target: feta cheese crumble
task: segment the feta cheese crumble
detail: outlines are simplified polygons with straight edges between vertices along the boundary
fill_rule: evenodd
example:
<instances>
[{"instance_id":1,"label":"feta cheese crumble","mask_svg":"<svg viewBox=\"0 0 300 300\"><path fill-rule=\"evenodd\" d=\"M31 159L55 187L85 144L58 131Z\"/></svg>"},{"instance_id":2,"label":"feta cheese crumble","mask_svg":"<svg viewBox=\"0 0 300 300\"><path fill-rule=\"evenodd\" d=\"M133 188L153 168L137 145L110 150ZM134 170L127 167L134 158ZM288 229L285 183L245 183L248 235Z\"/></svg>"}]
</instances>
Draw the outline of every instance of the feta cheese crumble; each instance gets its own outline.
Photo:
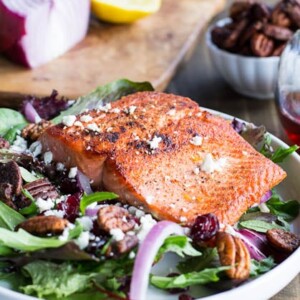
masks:
<instances>
[{"instance_id":1,"label":"feta cheese crumble","mask_svg":"<svg viewBox=\"0 0 300 300\"><path fill-rule=\"evenodd\" d=\"M120 113L120 109L118 108L114 108L110 111L113 113L119 114Z\"/></svg>"},{"instance_id":2,"label":"feta cheese crumble","mask_svg":"<svg viewBox=\"0 0 300 300\"><path fill-rule=\"evenodd\" d=\"M94 119L89 115L84 115L80 117L80 121L85 122L89 122Z\"/></svg>"},{"instance_id":3,"label":"feta cheese crumble","mask_svg":"<svg viewBox=\"0 0 300 300\"><path fill-rule=\"evenodd\" d=\"M89 243L89 232L85 231L81 233L78 238L74 240L75 244L77 244L77 245L81 250L87 247Z\"/></svg>"},{"instance_id":4,"label":"feta cheese crumble","mask_svg":"<svg viewBox=\"0 0 300 300\"><path fill-rule=\"evenodd\" d=\"M162 139L161 137L158 137L155 135L152 140L147 141L147 143L150 147L150 149L154 150L158 148L159 147L159 143L163 140Z\"/></svg>"},{"instance_id":5,"label":"feta cheese crumble","mask_svg":"<svg viewBox=\"0 0 300 300\"><path fill-rule=\"evenodd\" d=\"M76 120L76 116L74 115L67 115L69 116L65 116L62 118L62 122L65 126L69 127L73 126L73 125Z\"/></svg>"},{"instance_id":6,"label":"feta cheese crumble","mask_svg":"<svg viewBox=\"0 0 300 300\"><path fill-rule=\"evenodd\" d=\"M132 106L127 107L129 108L124 109L124 112L130 115L134 114L135 111L137 107L132 105Z\"/></svg>"},{"instance_id":7,"label":"feta cheese crumble","mask_svg":"<svg viewBox=\"0 0 300 300\"><path fill-rule=\"evenodd\" d=\"M107 113L111 108L111 103L107 103L106 105L102 106L101 106L97 109L100 111L106 112Z\"/></svg>"},{"instance_id":8,"label":"feta cheese crumble","mask_svg":"<svg viewBox=\"0 0 300 300\"><path fill-rule=\"evenodd\" d=\"M46 151L48 152L45 152L43 157L44 159L45 164L47 165L51 163L53 158L53 155L51 151Z\"/></svg>"},{"instance_id":9,"label":"feta cheese crumble","mask_svg":"<svg viewBox=\"0 0 300 300\"><path fill-rule=\"evenodd\" d=\"M98 124L92 123L90 124L88 124L86 128L93 131L99 132L100 130L98 126L96 125Z\"/></svg>"},{"instance_id":10,"label":"feta cheese crumble","mask_svg":"<svg viewBox=\"0 0 300 300\"><path fill-rule=\"evenodd\" d=\"M123 240L124 236L125 236L124 232L120 229L119 228L115 228L110 230L110 234L115 241L119 241Z\"/></svg>"},{"instance_id":11,"label":"feta cheese crumble","mask_svg":"<svg viewBox=\"0 0 300 300\"><path fill-rule=\"evenodd\" d=\"M196 146L198 146L202 145L203 139L203 138L197 135L193 137L190 141L190 143Z\"/></svg>"},{"instance_id":12,"label":"feta cheese crumble","mask_svg":"<svg viewBox=\"0 0 300 300\"><path fill-rule=\"evenodd\" d=\"M83 124L79 121L75 121L74 124L74 126L81 127L79 128L84 128Z\"/></svg>"},{"instance_id":13,"label":"feta cheese crumble","mask_svg":"<svg viewBox=\"0 0 300 300\"><path fill-rule=\"evenodd\" d=\"M27 141L23 138L21 136L17 135L15 140L12 145L11 144L10 150L14 152L21 153L25 152L27 149Z\"/></svg>"},{"instance_id":14,"label":"feta cheese crumble","mask_svg":"<svg viewBox=\"0 0 300 300\"><path fill-rule=\"evenodd\" d=\"M138 230L137 236L140 242L143 241L148 233L157 222L154 220L150 214L146 214L140 218L140 224L141 224Z\"/></svg>"},{"instance_id":15,"label":"feta cheese crumble","mask_svg":"<svg viewBox=\"0 0 300 300\"><path fill-rule=\"evenodd\" d=\"M77 167L74 167L70 168L68 175L68 178L75 178L77 174L78 168Z\"/></svg>"},{"instance_id":16,"label":"feta cheese crumble","mask_svg":"<svg viewBox=\"0 0 300 300\"><path fill-rule=\"evenodd\" d=\"M88 216L84 216L80 218L75 219L83 226L83 230L86 231L90 231L93 227L93 221Z\"/></svg>"},{"instance_id":17,"label":"feta cheese crumble","mask_svg":"<svg viewBox=\"0 0 300 300\"><path fill-rule=\"evenodd\" d=\"M40 213L45 211L49 210L54 207L55 204L53 200L49 198L47 200L41 199L43 198L38 198L35 203L38 208Z\"/></svg>"},{"instance_id":18,"label":"feta cheese crumble","mask_svg":"<svg viewBox=\"0 0 300 300\"><path fill-rule=\"evenodd\" d=\"M40 141L36 141L30 145L29 150L33 157L36 157L42 153L42 145Z\"/></svg>"},{"instance_id":19,"label":"feta cheese crumble","mask_svg":"<svg viewBox=\"0 0 300 300\"><path fill-rule=\"evenodd\" d=\"M174 116L176 115L176 109L170 109L167 113L167 115Z\"/></svg>"},{"instance_id":20,"label":"feta cheese crumble","mask_svg":"<svg viewBox=\"0 0 300 300\"><path fill-rule=\"evenodd\" d=\"M224 166L226 162L226 160L225 158L221 158L215 161L212 155L213 154L208 153L204 158L204 159L201 165L201 170L207 173L212 173L215 171L221 171Z\"/></svg>"},{"instance_id":21,"label":"feta cheese crumble","mask_svg":"<svg viewBox=\"0 0 300 300\"><path fill-rule=\"evenodd\" d=\"M187 218L183 216L180 217L180 222L182 222L182 223L187 221Z\"/></svg>"},{"instance_id":22,"label":"feta cheese crumble","mask_svg":"<svg viewBox=\"0 0 300 300\"><path fill-rule=\"evenodd\" d=\"M55 216L59 218L63 218L64 216L64 211L60 210L48 210L44 212L44 215L47 216Z\"/></svg>"},{"instance_id":23,"label":"feta cheese crumble","mask_svg":"<svg viewBox=\"0 0 300 300\"><path fill-rule=\"evenodd\" d=\"M63 171L65 169L65 165L64 164L59 162L59 163L56 164L56 170L59 171Z\"/></svg>"}]
</instances>

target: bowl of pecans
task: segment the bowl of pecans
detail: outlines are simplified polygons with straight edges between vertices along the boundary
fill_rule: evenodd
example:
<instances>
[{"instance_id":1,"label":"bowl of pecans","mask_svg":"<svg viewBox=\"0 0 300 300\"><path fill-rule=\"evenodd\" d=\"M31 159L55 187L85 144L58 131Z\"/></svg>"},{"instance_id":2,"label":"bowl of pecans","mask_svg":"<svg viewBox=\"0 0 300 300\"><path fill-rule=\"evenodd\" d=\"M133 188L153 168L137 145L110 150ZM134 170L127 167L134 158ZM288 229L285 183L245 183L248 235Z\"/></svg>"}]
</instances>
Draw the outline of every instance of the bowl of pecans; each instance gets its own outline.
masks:
<instances>
[{"instance_id":1,"label":"bowl of pecans","mask_svg":"<svg viewBox=\"0 0 300 300\"><path fill-rule=\"evenodd\" d=\"M300 26L300 0L282 0L273 7L271 7L264 3L251 0L245 1L237 1L232 4L229 11L229 18L221 19L207 30L206 40L211 56L218 70L227 82L234 90L241 94L255 98L262 99L270 99L274 98L274 91L278 73L279 58L287 43L292 38L293 34Z\"/></svg>"}]
</instances>

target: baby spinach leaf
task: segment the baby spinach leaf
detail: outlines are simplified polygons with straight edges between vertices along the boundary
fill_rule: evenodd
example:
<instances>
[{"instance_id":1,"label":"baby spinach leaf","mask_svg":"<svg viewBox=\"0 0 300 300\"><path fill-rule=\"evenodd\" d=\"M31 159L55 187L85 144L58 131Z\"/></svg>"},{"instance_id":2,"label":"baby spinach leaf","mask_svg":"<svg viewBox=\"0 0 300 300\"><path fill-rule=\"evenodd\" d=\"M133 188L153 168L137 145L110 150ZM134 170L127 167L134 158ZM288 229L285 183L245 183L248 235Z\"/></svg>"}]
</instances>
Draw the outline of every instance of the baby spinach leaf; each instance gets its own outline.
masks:
<instances>
[{"instance_id":1,"label":"baby spinach leaf","mask_svg":"<svg viewBox=\"0 0 300 300\"><path fill-rule=\"evenodd\" d=\"M0 108L0 136L4 136L10 129L17 125L23 124L27 124L27 122L23 115L19 112L11 109L5 108Z\"/></svg>"},{"instance_id":2,"label":"baby spinach leaf","mask_svg":"<svg viewBox=\"0 0 300 300\"><path fill-rule=\"evenodd\" d=\"M227 266L223 267L209 268L203 270L199 272L192 272L184 274L179 275L174 277L169 277L157 276L151 275L150 280L151 284L158 288L162 289L179 288L185 288L189 286L200 284L206 284L211 282L215 282L219 281L218 273L222 272L231 268Z\"/></svg>"},{"instance_id":3,"label":"baby spinach leaf","mask_svg":"<svg viewBox=\"0 0 300 300\"><path fill-rule=\"evenodd\" d=\"M118 195L115 194L110 192L97 192L92 194L86 195L86 194L81 198L80 203L80 210L83 215L85 212L86 207L95 202L99 202L107 200L112 200L118 198Z\"/></svg>"},{"instance_id":4,"label":"baby spinach leaf","mask_svg":"<svg viewBox=\"0 0 300 300\"><path fill-rule=\"evenodd\" d=\"M25 218L19 213L5 204L1 201L0 202L0 227L11 230L15 230L13 229L19 224L25 220Z\"/></svg>"},{"instance_id":5,"label":"baby spinach leaf","mask_svg":"<svg viewBox=\"0 0 300 300\"><path fill-rule=\"evenodd\" d=\"M279 163L283 162L286 158L294 152L298 150L300 148L296 145L292 145L294 146L288 147L290 148L278 147L275 151L271 156L270 159L275 163Z\"/></svg>"},{"instance_id":6,"label":"baby spinach leaf","mask_svg":"<svg viewBox=\"0 0 300 300\"><path fill-rule=\"evenodd\" d=\"M120 79L99 87L97 88L89 94L81 97L77 99L73 106L72 106L66 110L61 112L59 116L58 116L51 121L56 124L62 121L63 116L72 115L77 115L83 112L87 109L89 110L96 109L109 103L117 100L124 96L140 91L152 91L154 90L152 86L149 82L133 82L126 79Z\"/></svg>"},{"instance_id":7,"label":"baby spinach leaf","mask_svg":"<svg viewBox=\"0 0 300 300\"><path fill-rule=\"evenodd\" d=\"M164 254L167 252L173 252L177 254L178 256L183 257L186 255L189 256L201 256L201 252L197 251L191 244L189 238L186 236L171 236L167 238L166 238L163 245L161 247L158 252L157 257L158 258L159 258Z\"/></svg>"}]
</instances>

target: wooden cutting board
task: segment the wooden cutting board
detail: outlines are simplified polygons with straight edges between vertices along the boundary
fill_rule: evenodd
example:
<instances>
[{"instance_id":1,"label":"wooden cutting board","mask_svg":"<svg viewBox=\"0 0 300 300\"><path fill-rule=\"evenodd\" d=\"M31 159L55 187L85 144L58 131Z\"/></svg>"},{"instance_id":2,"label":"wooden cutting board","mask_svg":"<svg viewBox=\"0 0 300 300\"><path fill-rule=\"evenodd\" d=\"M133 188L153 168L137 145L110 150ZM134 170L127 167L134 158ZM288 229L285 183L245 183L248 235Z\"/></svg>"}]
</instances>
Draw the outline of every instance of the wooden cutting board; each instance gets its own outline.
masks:
<instances>
[{"instance_id":1,"label":"wooden cutting board","mask_svg":"<svg viewBox=\"0 0 300 300\"><path fill-rule=\"evenodd\" d=\"M167 85L174 74L178 66L192 51L199 35L214 15L221 11L225 5L226 0L163 0L163 4L159 12L131 25L114 25L106 24L93 20L87 37L79 44L69 52L45 65L32 70L14 64L0 56L0 106L16 106L23 94L49 95L53 89L59 90L59 94L72 98L88 93L96 87L119 78L126 78L137 81L150 81L157 90L163 90Z\"/></svg>"}]
</instances>

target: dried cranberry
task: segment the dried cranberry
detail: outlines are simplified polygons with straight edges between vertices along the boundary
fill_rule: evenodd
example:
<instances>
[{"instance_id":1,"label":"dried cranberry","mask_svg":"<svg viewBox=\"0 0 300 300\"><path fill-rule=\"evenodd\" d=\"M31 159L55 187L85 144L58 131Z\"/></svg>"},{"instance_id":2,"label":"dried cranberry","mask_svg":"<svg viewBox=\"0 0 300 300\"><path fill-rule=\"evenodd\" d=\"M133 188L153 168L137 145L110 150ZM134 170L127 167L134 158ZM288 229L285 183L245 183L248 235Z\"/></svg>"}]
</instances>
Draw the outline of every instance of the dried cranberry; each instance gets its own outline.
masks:
<instances>
[{"instance_id":1,"label":"dried cranberry","mask_svg":"<svg viewBox=\"0 0 300 300\"><path fill-rule=\"evenodd\" d=\"M173 288L167 289L168 292L172 294L176 294L180 293L185 292L188 290L188 286L187 288ZM181 275L178 273L171 273L166 276L168 277L175 277Z\"/></svg>"},{"instance_id":2,"label":"dried cranberry","mask_svg":"<svg viewBox=\"0 0 300 300\"><path fill-rule=\"evenodd\" d=\"M75 220L79 215L79 207L80 199L82 194L80 193L75 193L75 194L68 196L68 197L65 202L61 202L57 205L57 209L60 210L64 211L65 214L64 217L67 218L70 222L74 222Z\"/></svg>"},{"instance_id":3,"label":"dried cranberry","mask_svg":"<svg viewBox=\"0 0 300 300\"><path fill-rule=\"evenodd\" d=\"M187 294L182 294L178 296L180 297L177 299L182 300L192 300L196 299Z\"/></svg>"},{"instance_id":4,"label":"dried cranberry","mask_svg":"<svg viewBox=\"0 0 300 300\"><path fill-rule=\"evenodd\" d=\"M195 221L191 229L191 233L190 234L193 240L198 242L203 241L207 241L214 237L217 232L218 232L219 228L219 223L217 218L214 214L210 213L198 216Z\"/></svg>"},{"instance_id":5,"label":"dried cranberry","mask_svg":"<svg viewBox=\"0 0 300 300\"><path fill-rule=\"evenodd\" d=\"M76 179L64 178L62 178L60 183L59 184L61 192L65 194L71 194L84 191L80 188Z\"/></svg>"}]
</instances>

